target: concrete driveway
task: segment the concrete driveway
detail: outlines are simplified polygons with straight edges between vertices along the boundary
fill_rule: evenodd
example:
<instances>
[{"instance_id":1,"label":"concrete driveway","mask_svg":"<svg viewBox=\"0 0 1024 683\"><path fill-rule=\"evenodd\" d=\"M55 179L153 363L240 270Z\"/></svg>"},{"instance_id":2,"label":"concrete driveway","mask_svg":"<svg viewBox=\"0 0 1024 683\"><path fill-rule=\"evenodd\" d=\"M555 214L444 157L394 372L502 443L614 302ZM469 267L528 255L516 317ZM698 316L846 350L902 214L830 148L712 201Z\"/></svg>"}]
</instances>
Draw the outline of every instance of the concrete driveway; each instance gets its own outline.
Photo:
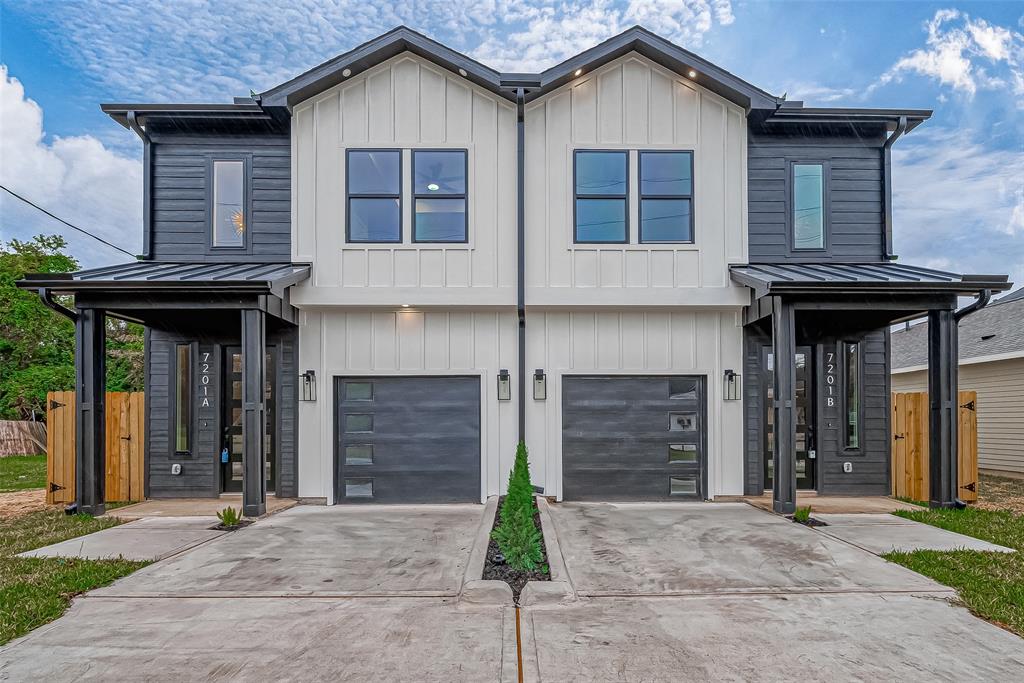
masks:
<instances>
[{"instance_id":1,"label":"concrete driveway","mask_svg":"<svg viewBox=\"0 0 1024 683\"><path fill-rule=\"evenodd\" d=\"M111 586L78 599L64 617L0 649L0 680L208 680L479 681L516 680L515 613L505 605L475 606L456 602L476 534L485 508L479 505L446 506L296 507L136 572Z\"/></svg>"},{"instance_id":2,"label":"concrete driveway","mask_svg":"<svg viewBox=\"0 0 1024 683\"><path fill-rule=\"evenodd\" d=\"M528 680L574 681L693 680L862 680L866 679L933 680L977 679L1018 680L1024 676L1024 641L951 605L953 591L852 545L743 504L562 504L550 506L568 575L581 599L566 605L523 609L524 667Z\"/></svg>"}]
</instances>

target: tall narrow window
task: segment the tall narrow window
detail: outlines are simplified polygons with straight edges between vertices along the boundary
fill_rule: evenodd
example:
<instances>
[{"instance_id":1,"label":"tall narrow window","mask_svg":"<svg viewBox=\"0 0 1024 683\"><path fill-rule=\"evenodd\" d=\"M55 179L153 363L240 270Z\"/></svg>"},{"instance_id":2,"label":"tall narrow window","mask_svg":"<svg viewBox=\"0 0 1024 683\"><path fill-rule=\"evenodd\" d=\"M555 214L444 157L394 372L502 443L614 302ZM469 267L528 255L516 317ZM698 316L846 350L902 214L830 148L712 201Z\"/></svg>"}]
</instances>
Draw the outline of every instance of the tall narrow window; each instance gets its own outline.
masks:
<instances>
[{"instance_id":1,"label":"tall narrow window","mask_svg":"<svg viewBox=\"0 0 1024 683\"><path fill-rule=\"evenodd\" d=\"M844 350L846 395L845 405L846 417L846 430L845 446L852 449L859 448L860 424L860 364L859 343L843 343Z\"/></svg>"},{"instance_id":2,"label":"tall narrow window","mask_svg":"<svg viewBox=\"0 0 1024 683\"><path fill-rule=\"evenodd\" d=\"M175 425L175 453L186 453L190 452L191 436L191 406L192 384L192 357L190 344L177 344L176 349L175 388L175 411L174 415Z\"/></svg>"},{"instance_id":3,"label":"tall narrow window","mask_svg":"<svg viewBox=\"0 0 1024 683\"><path fill-rule=\"evenodd\" d=\"M693 189L692 152L658 151L639 152L640 222L640 243L693 243L692 193Z\"/></svg>"},{"instance_id":4,"label":"tall narrow window","mask_svg":"<svg viewBox=\"0 0 1024 683\"><path fill-rule=\"evenodd\" d=\"M825 249L824 165L819 163L793 163L792 168L792 214L793 248L797 250Z\"/></svg>"},{"instance_id":5,"label":"tall narrow window","mask_svg":"<svg viewBox=\"0 0 1024 683\"><path fill-rule=\"evenodd\" d=\"M415 209L413 242L467 242L467 153L463 150L414 150L413 155L413 186Z\"/></svg>"},{"instance_id":6,"label":"tall narrow window","mask_svg":"<svg viewBox=\"0 0 1024 683\"><path fill-rule=\"evenodd\" d=\"M624 243L628 241L627 223L628 151L584 151L575 151L574 173L575 203L575 243Z\"/></svg>"},{"instance_id":7,"label":"tall narrow window","mask_svg":"<svg viewBox=\"0 0 1024 683\"><path fill-rule=\"evenodd\" d=\"M213 197L214 201L213 218L213 247L243 247L245 243L245 236L247 225L247 219L245 203L245 162L241 160L219 160L213 162Z\"/></svg>"},{"instance_id":8,"label":"tall narrow window","mask_svg":"<svg viewBox=\"0 0 1024 683\"><path fill-rule=\"evenodd\" d=\"M401 152L397 150L348 150L346 170L347 186L347 242L401 242L401 214L400 203L401 181Z\"/></svg>"}]
</instances>

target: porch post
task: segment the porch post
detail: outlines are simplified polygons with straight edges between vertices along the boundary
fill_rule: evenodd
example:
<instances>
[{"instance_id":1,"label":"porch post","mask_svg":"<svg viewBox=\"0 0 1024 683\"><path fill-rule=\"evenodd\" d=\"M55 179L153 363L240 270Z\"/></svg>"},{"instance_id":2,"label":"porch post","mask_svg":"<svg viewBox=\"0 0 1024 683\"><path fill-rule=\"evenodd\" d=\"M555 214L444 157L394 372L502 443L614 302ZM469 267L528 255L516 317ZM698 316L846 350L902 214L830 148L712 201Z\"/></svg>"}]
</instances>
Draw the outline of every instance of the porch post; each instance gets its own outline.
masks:
<instances>
[{"instance_id":1,"label":"porch post","mask_svg":"<svg viewBox=\"0 0 1024 683\"><path fill-rule=\"evenodd\" d=\"M930 310L928 317L928 373L929 413L929 492L930 506L934 508L950 508L956 506L958 495L958 474L957 470L958 444L957 422L958 414L958 329L953 310Z\"/></svg>"},{"instance_id":2,"label":"porch post","mask_svg":"<svg viewBox=\"0 0 1024 683\"><path fill-rule=\"evenodd\" d=\"M101 309L79 309L75 327L76 336L75 357L76 390L75 455L76 459L75 480L76 492L75 496L78 512L95 516L104 514L105 510L105 311Z\"/></svg>"},{"instance_id":3,"label":"porch post","mask_svg":"<svg viewBox=\"0 0 1024 683\"><path fill-rule=\"evenodd\" d=\"M243 446L243 514L250 517L262 516L266 511L266 484L264 443L265 427L265 359L266 353L265 312L255 309L244 309L242 313L242 331L241 335L242 357L242 424Z\"/></svg>"},{"instance_id":4,"label":"porch post","mask_svg":"<svg viewBox=\"0 0 1024 683\"><path fill-rule=\"evenodd\" d=\"M795 319L792 305L777 297L773 301L773 347L774 369L773 373L774 449L773 510L781 514L792 514L796 509L796 499L795 443L796 439L795 404Z\"/></svg>"}]
</instances>

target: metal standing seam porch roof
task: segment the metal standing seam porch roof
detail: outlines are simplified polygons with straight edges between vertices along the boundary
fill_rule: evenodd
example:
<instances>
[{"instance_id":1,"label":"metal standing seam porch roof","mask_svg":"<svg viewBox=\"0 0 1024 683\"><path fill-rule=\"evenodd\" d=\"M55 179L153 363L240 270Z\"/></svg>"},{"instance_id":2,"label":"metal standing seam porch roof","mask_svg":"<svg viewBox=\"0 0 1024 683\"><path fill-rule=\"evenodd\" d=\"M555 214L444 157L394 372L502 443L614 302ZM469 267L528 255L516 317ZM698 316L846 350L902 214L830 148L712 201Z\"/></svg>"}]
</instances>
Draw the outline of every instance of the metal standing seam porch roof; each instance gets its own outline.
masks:
<instances>
[{"instance_id":1,"label":"metal standing seam porch roof","mask_svg":"<svg viewBox=\"0 0 1024 683\"><path fill-rule=\"evenodd\" d=\"M236 263L232 264L188 263L174 263L155 261L140 261L68 273L31 273L17 283L19 287L30 289L48 289L58 293L116 289L122 292L227 291L260 293L267 292L280 296L286 288L307 279L310 274L310 265L286 263Z\"/></svg>"},{"instance_id":2,"label":"metal standing seam porch roof","mask_svg":"<svg viewBox=\"0 0 1024 683\"><path fill-rule=\"evenodd\" d=\"M976 295L984 290L1003 291L1011 287L1006 275L964 275L897 263L883 262L877 263L768 264L730 265L731 277L735 282L753 288L756 298L777 294L814 294L913 293L955 294L965 296Z\"/></svg>"}]
</instances>

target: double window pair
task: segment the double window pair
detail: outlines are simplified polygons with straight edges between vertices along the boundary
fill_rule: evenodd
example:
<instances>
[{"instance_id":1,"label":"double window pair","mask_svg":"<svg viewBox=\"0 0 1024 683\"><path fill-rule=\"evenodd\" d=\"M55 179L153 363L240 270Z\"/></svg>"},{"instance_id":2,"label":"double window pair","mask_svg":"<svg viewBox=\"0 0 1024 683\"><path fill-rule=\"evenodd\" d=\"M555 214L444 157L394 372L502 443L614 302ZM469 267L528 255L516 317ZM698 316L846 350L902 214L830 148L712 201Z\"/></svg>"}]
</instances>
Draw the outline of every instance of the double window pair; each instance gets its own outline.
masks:
<instances>
[{"instance_id":1,"label":"double window pair","mask_svg":"<svg viewBox=\"0 0 1024 683\"><path fill-rule=\"evenodd\" d=\"M402 243L403 154L401 150L392 149L384 150L350 149L346 158L347 200L346 241L352 243ZM467 152L463 150L412 150L412 200L414 204L412 242L459 243L468 241L467 210Z\"/></svg>"},{"instance_id":2,"label":"double window pair","mask_svg":"<svg viewBox=\"0 0 1024 683\"><path fill-rule=\"evenodd\" d=\"M630 152L626 150L575 150L574 158L574 242L579 243L630 243L630 209L629 200ZM639 203L639 243L694 243L693 196L693 153L689 151L655 150L637 152Z\"/></svg>"}]
</instances>

